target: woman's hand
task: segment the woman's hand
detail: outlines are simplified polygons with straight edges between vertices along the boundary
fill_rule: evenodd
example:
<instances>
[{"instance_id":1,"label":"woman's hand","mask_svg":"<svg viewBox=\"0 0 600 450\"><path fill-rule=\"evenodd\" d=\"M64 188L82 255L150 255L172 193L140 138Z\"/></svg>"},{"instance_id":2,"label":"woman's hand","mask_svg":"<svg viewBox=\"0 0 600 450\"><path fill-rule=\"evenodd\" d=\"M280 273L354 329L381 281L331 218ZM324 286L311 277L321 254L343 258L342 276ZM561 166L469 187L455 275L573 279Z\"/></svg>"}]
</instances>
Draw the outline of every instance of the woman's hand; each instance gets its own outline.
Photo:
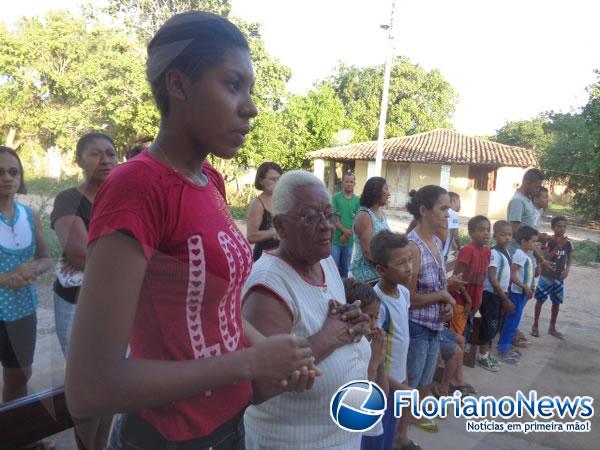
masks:
<instances>
[{"instance_id":1,"label":"woman's hand","mask_svg":"<svg viewBox=\"0 0 600 450\"><path fill-rule=\"evenodd\" d=\"M357 335L354 342L358 342L362 336L369 334L369 315L362 313L360 308L361 302L357 300L351 304L342 304L333 299L329 301L329 315L340 315L341 320L345 322L349 325L349 330Z\"/></svg>"},{"instance_id":2,"label":"woman's hand","mask_svg":"<svg viewBox=\"0 0 600 450\"><path fill-rule=\"evenodd\" d=\"M15 271L8 274L7 286L11 289L20 289L28 286L32 283L30 281L24 278L18 273Z\"/></svg>"},{"instance_id":3,"label":"woman's hand","mask_svg":"<svg viewBox=\"0 0 600 450\"><path fill-rule=\"evenodd\" d=\"M14 273L18 274L22 279L29 282L34 281L37 277L37 273L35 265L31 260L17 267L14 271Z\"/></svg>"},{"instance_id":4,"label":"woman's hand","mask_svg":"<svg viewBox=\"0 0 600 450\"><path fill-rule=\"evenodd\" d=\"M290 335L274 335L261 340L252 347L248 348L248 352L252 352L251 367L251 379L260 379L275 380L287 386L291 381L293 387L295 378L291 378L295 371L299 371L304 367L314 370L314 359L311 348L307 339ZM295 381L296 385L301 381Z\"/></svg>"}]
</instances>

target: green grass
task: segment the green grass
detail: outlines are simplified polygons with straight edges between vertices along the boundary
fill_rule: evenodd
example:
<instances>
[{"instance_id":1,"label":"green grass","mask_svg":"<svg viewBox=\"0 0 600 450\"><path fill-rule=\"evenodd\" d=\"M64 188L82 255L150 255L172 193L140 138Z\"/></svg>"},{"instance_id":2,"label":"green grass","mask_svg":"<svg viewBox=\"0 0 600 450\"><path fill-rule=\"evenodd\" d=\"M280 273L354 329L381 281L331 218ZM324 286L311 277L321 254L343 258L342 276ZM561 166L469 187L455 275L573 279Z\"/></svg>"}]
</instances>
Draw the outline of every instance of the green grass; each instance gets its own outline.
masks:
<instances>
[{"instance_id":1,"label":"green grass","mask_svg":"<svg viewBox=\"0 0 600 450\"><path fill-rule=\"evenodd\" d=\"M59 192L77 185L79 183L77 175L70 177L64 177L58 180L48 177L31 177L26 179L27 193L33 195L38 195L46 197L54 198Z\"/></svg>"},{"instance_id":2,"label":"green grass","mask_svg":"<svg viewBox=\"0 0 600 450\"><path fill-rule=\"evenodd\" d=\"M580 242L579 242L574 245L574 255L573 260L576 264L581 265L588 266L592 263L600 263L600 243L596 243L589 240L585 240Z\"/></svg>"},{"instance_id":3,"label":"green grass","mask_svg":"<svg viewBox=\"0 0 600 450\"><path fill-rule=\"evenodd\" d=\"M230 212L234 219L239 220L246 220L247 218L248 206L236 206L231 205L229 208Z\"/></svg>"},{"instance_id":4,"label":"green grass","mask_svg":"<svg viewBox=\"0 0 600 450\"><path fill-rule=\"evenodd\" d=\"M554 216L559 215L572 216L576 216L581 215L574 209L570 205L554 202L549 205L549 206L545 213L545 214L549 214Z\"/></svg>"}]
</instances>

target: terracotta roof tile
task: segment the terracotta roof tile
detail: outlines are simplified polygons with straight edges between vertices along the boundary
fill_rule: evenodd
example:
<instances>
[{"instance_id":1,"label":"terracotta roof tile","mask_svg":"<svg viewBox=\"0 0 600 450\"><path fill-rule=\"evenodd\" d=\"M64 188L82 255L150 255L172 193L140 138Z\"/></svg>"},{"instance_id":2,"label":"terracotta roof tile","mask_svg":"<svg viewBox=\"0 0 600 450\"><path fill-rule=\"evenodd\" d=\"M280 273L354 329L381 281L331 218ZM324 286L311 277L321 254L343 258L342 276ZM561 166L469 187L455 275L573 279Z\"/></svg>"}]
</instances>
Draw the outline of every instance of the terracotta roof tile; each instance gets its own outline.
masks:
<instances>
[{"instance_id":1,"label":"terracotta roof tile","mask_svg":"<svg viewBox=\"0 0 600 450\"><path fill-rule=\"evenodd\" d=\"M432 131L404 137L386 139L384 143L383 160L400 162L454 164L525 167L538 166L534 150L518 147L510 146L474 137L464 135L450 129L437 129ZM376 152L376 141L372 141L331 148L326 148L307 153L310 159L361 160L374 160Z\"/></svg>"}]
</instances>

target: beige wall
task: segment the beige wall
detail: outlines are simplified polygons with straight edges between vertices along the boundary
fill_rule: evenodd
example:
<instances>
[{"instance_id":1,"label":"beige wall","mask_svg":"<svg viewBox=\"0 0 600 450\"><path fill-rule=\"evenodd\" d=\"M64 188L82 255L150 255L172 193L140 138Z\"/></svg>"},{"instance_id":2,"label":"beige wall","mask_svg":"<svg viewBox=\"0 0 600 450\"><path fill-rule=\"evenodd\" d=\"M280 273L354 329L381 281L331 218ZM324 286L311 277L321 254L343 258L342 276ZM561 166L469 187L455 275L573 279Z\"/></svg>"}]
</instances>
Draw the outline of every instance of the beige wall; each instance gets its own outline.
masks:
<instances>
[{"instance_id":1,"label":"beige wall","mask_svg":"<svg viewBox=\"0 0 600 450\"><path fill-rule=\"evenodd\" d=\"M450 176L450 189L461 196L461 208L460 215L466 217L472 217L479 214L485 215L491 219L506 219L506 212L508 204L526 169L510 167L502 167L497 169L496 192L477 191L469 188L468 175L468 165L452 165ZM409 189L418 189L429 184L439 185L441 165L437 164L415 164L410 164L410 176ZM360 195L367 180L368 161L356 161L355 166L356 181L355 194ZM383 160L382 173L387 174L387 162Z\"/></svg>"},{"instance_id":2,"label":"beige wall","mask_svg":"<svg viewBox=\"0 0 600 450\"><path fill-rule=\"evenodd\" d=\"M511 167L502 167L497 170L496 191L490 193L490 199L488 211L488 217L492 219L502 219L506 220L508 204L516 189L521 183L525 168Z\"/></svg>"},{"instance_id":3,"label":"beige wall","mask_svg":"<svg viewBox=\"0 0 600 450\"><path fill-rule=\"evenodd\" d=\"M410 185L410 189L414 189L418 190L420 188L427 185L439 185L440 181L441 164L421 164L415 163L411 164Z\"/></svg>"}]
</instances>

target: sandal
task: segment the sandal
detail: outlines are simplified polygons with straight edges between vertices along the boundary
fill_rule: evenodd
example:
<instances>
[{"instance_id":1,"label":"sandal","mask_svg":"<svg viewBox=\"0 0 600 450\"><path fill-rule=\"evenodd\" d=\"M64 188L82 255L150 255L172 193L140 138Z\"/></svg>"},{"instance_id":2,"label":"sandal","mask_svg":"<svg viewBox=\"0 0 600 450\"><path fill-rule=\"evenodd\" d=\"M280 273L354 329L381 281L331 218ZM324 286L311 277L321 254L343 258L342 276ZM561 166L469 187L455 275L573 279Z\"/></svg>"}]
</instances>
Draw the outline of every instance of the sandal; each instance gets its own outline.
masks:
<instances>
[{"instance_id":1,"label":"sandal","mask_svg":"<svg viewBox=\"0 0 600 450\"><path fill-rule=\"evenodd\" d=\"M411 418L410 424L424 431L431 433L437 433L439 430L436 422L432 419L424 419L426 418L416 419L412 417Z\"/></svg>"},{"instance_id":2,"label":"sandal","mask_svg":"<svg viewBox=\"0 0 600 450\"><path fill-rule=\"evenodd\" d=\"M540 335L539 330L537 326L532 326L531 333L531 335L535 337L539 337Z\"/></svg>"},{"instance_id":3,"label":"sandal","mask_svg":"<svg viewBox=\"0 0 600 450\"><path fill-rule=\"evenodd\" d=\"M522 340L516 340L518 341L513 341L512 346L513 344L513 347L523 348L527 348L528 346L526 342Z\"/></svg>"},{"instance_id":4,"label":"sandal","mask_svg":"<svg viewBox=\"0 0 600 450\"><path fill-rule=\"evenodd\" d=\"M407 443L400 447L394 447L394 450L422 450L422 447L418 445L418 444L411 440L409 440L408 443Z\"/></svg>"},{"instance_id":5,"label":"sandal","mask_svg":"<svg viewBox=\"0 0 600 450\"><path fill-rule=\"evenodd\" d=\"M461 392L461 397L463 397L471 395L476 395L477 393L476 389L471 385L468 383L466 383L462 385L450 385L450 390L451 392L455 392L457 390Z\"/></svg>"},{"instance_id":6,"label":"sandal","mask_svg":"<svg viewBox=\"0 0 600 450\"><path fill-rule=\"evenodd\" d=\"M564 335L560 332L554 329L555 330L549 330L548 333L549 334L561 340L565 340L566 339Z\"/></svg>"}]
</instances>

